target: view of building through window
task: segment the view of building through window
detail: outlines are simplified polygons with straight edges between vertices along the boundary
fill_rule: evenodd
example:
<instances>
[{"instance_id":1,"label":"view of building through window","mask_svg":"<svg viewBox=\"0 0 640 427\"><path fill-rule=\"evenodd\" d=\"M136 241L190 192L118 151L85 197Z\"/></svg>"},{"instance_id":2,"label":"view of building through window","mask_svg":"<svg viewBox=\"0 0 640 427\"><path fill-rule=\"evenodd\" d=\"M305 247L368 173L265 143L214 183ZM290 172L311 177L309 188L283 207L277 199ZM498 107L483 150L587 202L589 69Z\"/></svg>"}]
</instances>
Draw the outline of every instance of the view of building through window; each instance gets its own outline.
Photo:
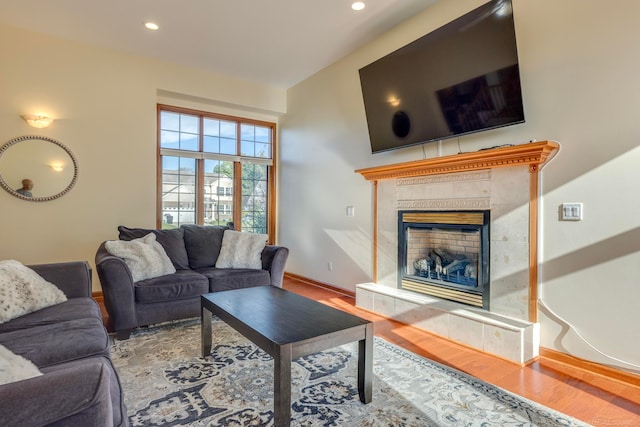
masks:
<instances>
[{"instance_id":1,"label":"view of building through window","mask_svg":"<svg viewBox=\"0 0 640 427\"><path fill-rule=\"evenodd\" d=\"M175 228L184 224L225 225L232 222L237 230L269 234L269 208L272 202L271 193L273 162L272 158L275 124L159 105L159 145L161 174L159 183L160 213L162 228Z\"/></svg>"}]
</instances>

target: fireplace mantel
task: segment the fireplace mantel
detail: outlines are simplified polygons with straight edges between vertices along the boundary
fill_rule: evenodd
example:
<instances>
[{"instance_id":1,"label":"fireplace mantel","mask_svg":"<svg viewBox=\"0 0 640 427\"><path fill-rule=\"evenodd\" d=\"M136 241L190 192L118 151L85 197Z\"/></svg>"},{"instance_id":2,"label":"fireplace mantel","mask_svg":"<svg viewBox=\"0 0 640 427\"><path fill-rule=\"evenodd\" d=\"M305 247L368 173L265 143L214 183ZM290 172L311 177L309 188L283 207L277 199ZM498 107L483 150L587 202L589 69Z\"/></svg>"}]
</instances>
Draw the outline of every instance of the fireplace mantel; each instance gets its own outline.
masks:
<instances>
[{"instance_id":1,"label":"fireplace mantel","mask_svg":"<svg viewBox=\"0 0 640 427\"><path fill-rule=\"evenodd\" d=\"M408 162L355 170L369 180L375 180L410 177L438 174L460 172L511 166L528 165L531 172L538 172L546 162L552 158L559 146L558 142L550 141L542 141L518 145L478 151Z\"/></svg>"}]
</instances>

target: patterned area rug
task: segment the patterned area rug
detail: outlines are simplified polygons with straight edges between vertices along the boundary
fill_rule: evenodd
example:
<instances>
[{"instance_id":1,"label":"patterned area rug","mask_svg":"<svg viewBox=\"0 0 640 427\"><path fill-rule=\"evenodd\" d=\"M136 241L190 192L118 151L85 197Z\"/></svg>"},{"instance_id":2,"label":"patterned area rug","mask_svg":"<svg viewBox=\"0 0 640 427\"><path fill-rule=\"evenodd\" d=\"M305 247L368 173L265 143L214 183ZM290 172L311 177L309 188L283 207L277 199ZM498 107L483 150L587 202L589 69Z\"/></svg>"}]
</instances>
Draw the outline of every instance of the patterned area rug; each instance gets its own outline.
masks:
<instances>
[{"instance_id":1,"label":"patterned area rug","mask_svg":"<svg viewBox=\"0 0 640 427\"><path fill-rule=\"evenodd\" d=\"M366 405L359 401L357 386L357 347L354 343L295 360L292 364L292 426L378 426L382 427L473 426L588 426L582 422L464 374L416 355L376 337L374 344L374 361L373 402ZM112 342L112 354L114 363L120 375L132 426L273 426L273 359L223 322L213 318L213 349L210 357L200 358L200 330L199 319L164 324L134 332L129 340Z\"/></svg>"}]
</instances>

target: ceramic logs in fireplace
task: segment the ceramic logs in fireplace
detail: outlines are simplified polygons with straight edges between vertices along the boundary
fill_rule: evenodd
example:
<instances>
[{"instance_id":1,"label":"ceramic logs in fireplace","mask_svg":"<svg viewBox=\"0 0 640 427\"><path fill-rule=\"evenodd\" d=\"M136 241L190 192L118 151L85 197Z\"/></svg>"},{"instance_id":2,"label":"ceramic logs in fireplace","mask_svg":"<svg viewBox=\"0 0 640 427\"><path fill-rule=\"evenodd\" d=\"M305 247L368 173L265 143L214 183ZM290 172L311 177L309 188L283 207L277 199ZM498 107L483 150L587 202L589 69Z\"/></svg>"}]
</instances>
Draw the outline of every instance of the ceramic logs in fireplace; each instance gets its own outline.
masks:
<instances>
[{"instance_id":1,"label":"ceramic logs in fireplace","mask_svg":"<svg viewBox=\"0 0 640 427\"><path fill-rule=\"evenodd\" d=\"M398 285L403 289L438 297L489 310L489 211L398 211L399 246L398 255Z\"/></svg>"}]
</instances>

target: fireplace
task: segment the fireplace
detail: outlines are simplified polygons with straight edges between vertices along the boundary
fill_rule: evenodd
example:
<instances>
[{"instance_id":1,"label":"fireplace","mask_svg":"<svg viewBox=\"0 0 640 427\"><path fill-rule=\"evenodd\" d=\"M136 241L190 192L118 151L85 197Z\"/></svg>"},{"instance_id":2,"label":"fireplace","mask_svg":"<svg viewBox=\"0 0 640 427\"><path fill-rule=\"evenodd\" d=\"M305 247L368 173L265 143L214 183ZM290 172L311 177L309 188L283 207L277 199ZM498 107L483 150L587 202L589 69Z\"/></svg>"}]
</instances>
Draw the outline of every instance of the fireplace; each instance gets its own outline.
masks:
<instances>
[{"instance_id":1,"label":"fireplace","mask_svg":"<svg viewBox=\"0 0 640 427\"><path fill-rule=\"evenodd\" d=\"M539 355L539 326L537 322L539 171L559 146L554 141L544 141L357 170L368 180L372 181L374 190L374 257L372 282L356 284L356 306L518 363L528 363ZM477 257L478 283L449 283L441 278L445 272L440 268L441 277L432 278L436 263L418 262L439 246L433 243L419 255L399 255L399 249L413 244L399 241L406 235L417 239L426 230L433 234L443 231L477 241L482 248L475 256L467 250L447 249L462 258L471 260L465 268ZM472 298L482 294L482 306L452 301L442 296L430 295L408 288L415 284L440 291L446 284L452 291L465 290ZM466 215L476 215L482 220L467 220ZM400 217L409 224L400 226ZM485 235L489 243L483 243Z\"/></svg>"},{"instance_id":2,"label":"fireplace","mask_svg":"<svg viewBox=\"0 0 640 427\"><path fill-rule=\"evenodd\" d=\"M489 210L484 211L398 211L398 288L433 296L489 310Z\"/></svg>"}]
</instances>

